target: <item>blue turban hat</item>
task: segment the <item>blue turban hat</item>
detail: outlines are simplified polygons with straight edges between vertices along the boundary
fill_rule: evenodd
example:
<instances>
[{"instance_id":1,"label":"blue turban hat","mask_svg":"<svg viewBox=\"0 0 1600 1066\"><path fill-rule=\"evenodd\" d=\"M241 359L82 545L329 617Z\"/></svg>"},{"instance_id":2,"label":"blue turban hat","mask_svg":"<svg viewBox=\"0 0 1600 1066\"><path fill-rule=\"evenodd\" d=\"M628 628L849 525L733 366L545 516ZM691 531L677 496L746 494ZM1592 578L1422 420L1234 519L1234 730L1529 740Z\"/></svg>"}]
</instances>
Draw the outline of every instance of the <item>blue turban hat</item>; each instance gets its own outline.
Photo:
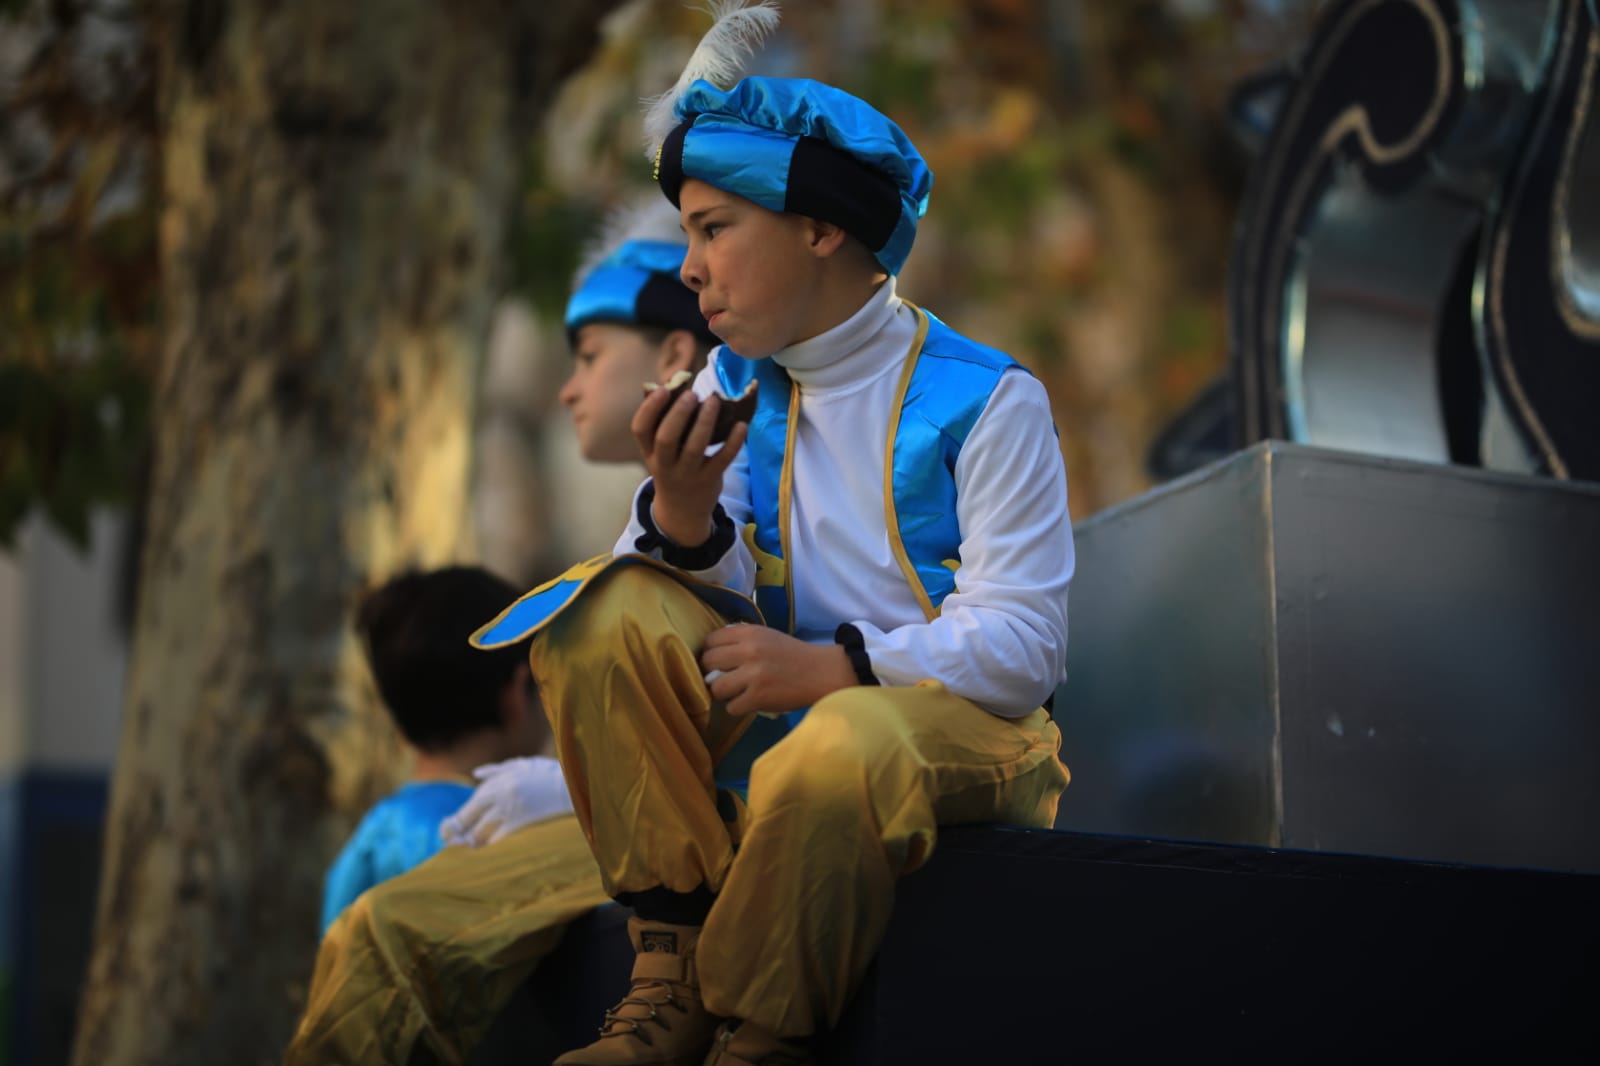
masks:
<instances>
[{"instance_id":1,"label":"blue turban hat","mask_svg":"<svg viewBox=\"0 0 1600 1066\"><path fill-rule=\"evenodd\" d=\"M934 176L910 140L894 122L855 96L817 81L751 76L724 91L704 80L695 80L674 99L673 114L681 121L664 139L657 157L656 177L668 199L677 204L682 181L691 177L752 201L770 210L801 214L834 223L867 246L888 274L897 275L909 254L920 218L925 213Z\"/></svg>"},{"instance_id":2,"label":"blue turban hat","mask_svg":"<svg viewBox=\"0 0 1600 1066\"><path fill-rule=\"evenodd\" d=\"M639 327L691 330L704 343L717 344L700 312L696 295L681 282L680 271L687 251L683 244L660 240L634 239L624 241L584 275L566 305L565 324L570 342L575 342L577 332L587 324L601 322Z\"/></svg>"}]
</instances>

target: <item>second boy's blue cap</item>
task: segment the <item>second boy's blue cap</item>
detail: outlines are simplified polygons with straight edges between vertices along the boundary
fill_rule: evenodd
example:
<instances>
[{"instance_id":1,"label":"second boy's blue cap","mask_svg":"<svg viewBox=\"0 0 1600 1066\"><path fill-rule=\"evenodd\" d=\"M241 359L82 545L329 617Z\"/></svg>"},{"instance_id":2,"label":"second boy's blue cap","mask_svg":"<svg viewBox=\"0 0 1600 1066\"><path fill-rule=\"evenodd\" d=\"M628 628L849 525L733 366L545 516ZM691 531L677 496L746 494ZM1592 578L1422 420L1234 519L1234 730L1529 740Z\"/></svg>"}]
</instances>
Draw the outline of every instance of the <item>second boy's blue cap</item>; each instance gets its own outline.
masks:
<instances>
[{"instance_id":1,"label":"second boy's blue cap","mask_svg":"<svg viewBox=\"0 0 1600 1066\"><path fill-rule=\"evenodd\" d=\"M673 101L673 113L681 122L664 138L656 160L656 179L675 206L684 178L697 179L775 211L797 213L834 223L868 246L888 274L899 274L913 243L919 219L925 214L934 176L908 137L894 122L854 95L813 80L751 76L723 91L704 79L694 81Z\"/></svg>"},{"instance_id":2,"label":"second boy's blue cap","mask_svg":"<svg viewBox=\"0 0 1600 1066\"><path fill-rule=\"evenodd\" d=\"M707 343L717 343L699 309L697 296L681 282L680 271L687 251L683 244L654 240L625 240L583 277L566 305L565 323L570 343L583 326L598 322L626 325L690 330Z\"/></svg>"}]
</instances>

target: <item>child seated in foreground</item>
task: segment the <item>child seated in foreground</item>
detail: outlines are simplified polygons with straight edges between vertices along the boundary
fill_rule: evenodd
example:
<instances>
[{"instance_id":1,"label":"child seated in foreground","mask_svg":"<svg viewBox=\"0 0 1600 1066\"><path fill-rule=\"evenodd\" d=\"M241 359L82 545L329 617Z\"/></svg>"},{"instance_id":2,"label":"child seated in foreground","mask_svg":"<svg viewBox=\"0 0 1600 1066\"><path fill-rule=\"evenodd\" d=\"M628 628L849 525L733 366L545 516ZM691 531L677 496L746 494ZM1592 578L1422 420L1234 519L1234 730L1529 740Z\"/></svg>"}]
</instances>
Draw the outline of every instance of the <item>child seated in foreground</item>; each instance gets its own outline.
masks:
<instances>
[{"instance_id":1,"label":"child seated in foreground","mask_svg":"<svg viewBox=\"0 0 1600 1066\"><path fill-rule=\"evenodd\" d=\"M940 826L987 821L1048 828L1069 775L1058 757L1060 734L1044 705L1065 675L1066 595L1074 564L1064 469L1043 386L1007 355L973 342L898 296L894 288L931 190L932 174L902 130L861 100L818 82L748 76L726 88L749 45L776 22L775 6L726 4L688 69L647 120L659 182L690 238L681 274L722 343L687 395L650 394L631 422L649 473L613 557L591 560L525 597L473 638L486 650L527 639L574 804L610 895L634 907L632 982L593 1043L559 1058L560 1066L809 1063L812 1034L836 1023L885 933L897 878L927 861ZM745 807L729 812L713 770L759 717L785 725L752 767ZM712 447L722 396L741 396L755 383L755 416Z\"/></svg>"}]
</instances>

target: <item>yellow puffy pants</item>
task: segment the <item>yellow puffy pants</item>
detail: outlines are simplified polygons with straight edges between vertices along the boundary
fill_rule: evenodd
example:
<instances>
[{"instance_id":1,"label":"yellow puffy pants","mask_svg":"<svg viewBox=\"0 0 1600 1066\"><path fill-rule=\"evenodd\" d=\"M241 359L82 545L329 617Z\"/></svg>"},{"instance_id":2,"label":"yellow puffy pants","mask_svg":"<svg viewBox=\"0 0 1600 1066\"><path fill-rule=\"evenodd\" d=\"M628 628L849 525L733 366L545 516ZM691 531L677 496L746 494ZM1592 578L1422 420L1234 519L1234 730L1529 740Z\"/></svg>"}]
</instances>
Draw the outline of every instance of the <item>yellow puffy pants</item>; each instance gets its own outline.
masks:
<instances>
[{"instance_id":1,"label":"yellow puffy pants","mask_svg":"<svg viewBox=\"0 0 1600 1066\"><path fill-rule=\"evenodd\" d=\"M715 1014L750 1020L786 1036L802 1036L836 1022L885 934L897 878L928 860L939 825L987 822L1049 828L1068 774L1058 757L1060 732L1042 709L1016 721L996 717L930 681L911 688L855 687L819 700L794 731L755 761L737 850L716 805L712 769L749 721L731 718L712 702L696 657L706 636L725 621L679 584L642 566L601 577L535 638L531 656L579 820L592 845L606 889L612 894L662 887L684 893L703 885L717 894L698 945L704 1003Z\"/></svg>"},{"instance_id":2,"label":"yellow puffy pants","mask_svg":"<svg viewBox=\"0 0 1600 1066\"><path fill-rule=\"evenodd\" d=\"M306 1009L287 1055L286 1066L405 1064L419 1041L443 1063L463 1063L517 988L557 943L569 922L609 900L601 886L590 849L574 817L564 816L528 826L487 847L446 847L427 862L362 894L331 926L320 947Z\"/></svg>"}]
</instances>

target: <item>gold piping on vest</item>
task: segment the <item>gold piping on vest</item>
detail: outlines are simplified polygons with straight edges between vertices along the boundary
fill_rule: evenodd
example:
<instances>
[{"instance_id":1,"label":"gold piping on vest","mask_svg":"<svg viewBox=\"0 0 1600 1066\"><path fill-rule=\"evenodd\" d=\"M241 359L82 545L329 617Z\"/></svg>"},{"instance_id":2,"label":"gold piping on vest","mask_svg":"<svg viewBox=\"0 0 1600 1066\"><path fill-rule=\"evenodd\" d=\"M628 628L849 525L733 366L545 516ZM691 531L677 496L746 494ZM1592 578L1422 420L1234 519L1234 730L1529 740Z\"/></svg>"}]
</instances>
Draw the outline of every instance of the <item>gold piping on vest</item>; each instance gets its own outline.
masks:
<instances>
[{"instance_id":1,"label":"gold piping on vest","mask_svg":"<svg viewBox=\"0 0 1600 1066\"><path fill-rule=\"evenodd\" d=\"M928 317L919 307L906 301L919 318L919 325L907 356L896 391L894 409L890 419L884 459L884 500L887 531L890 547L926 618L930 622L939 616L939 610L933 603L904 546L899 527L893 492L894 450L898 426L903 411L904 403L929 327Z\"/></svg>"},{"instance_id":2,"label":"gold piping on vest","mask_svg":"<svg viewBox=\"0 0 1600 1066\"><path fill-rule=\"evenodd\" d=\"M885 453L885 505L886 527L891 549L927 620L932 622L939 614L909 557L900 535L893 495L893 452L900 415L916 364L929 329L929 319L925 312L909 301L903 301L918 317L918 327L905 359L905 364L896 390L894 410L890 418ZM786 432L785 448L779 487L779 525L780 549L785 561L784 581L789 605L788 632L795 631L795 603L791 560L790 522L793 488L793 471L800 403L799 383L792 382Z\"/></svg>"},{"instance_id":3,"label":"gold piping on vest","mask_svg":"<svg viewBox=\"0 0 1600 1066\"><path fill-rule=\"evenodd\" d=\"M784 582L788 605L787 633L795 633L795 606L791 559L790 517L792 508L795 445L797 434L800 404L800 392L798 383L791 380L791 392L787 422L784 455L780 478L779 494L780 552L785 561Z\"/></svg>"}]
</instances>

